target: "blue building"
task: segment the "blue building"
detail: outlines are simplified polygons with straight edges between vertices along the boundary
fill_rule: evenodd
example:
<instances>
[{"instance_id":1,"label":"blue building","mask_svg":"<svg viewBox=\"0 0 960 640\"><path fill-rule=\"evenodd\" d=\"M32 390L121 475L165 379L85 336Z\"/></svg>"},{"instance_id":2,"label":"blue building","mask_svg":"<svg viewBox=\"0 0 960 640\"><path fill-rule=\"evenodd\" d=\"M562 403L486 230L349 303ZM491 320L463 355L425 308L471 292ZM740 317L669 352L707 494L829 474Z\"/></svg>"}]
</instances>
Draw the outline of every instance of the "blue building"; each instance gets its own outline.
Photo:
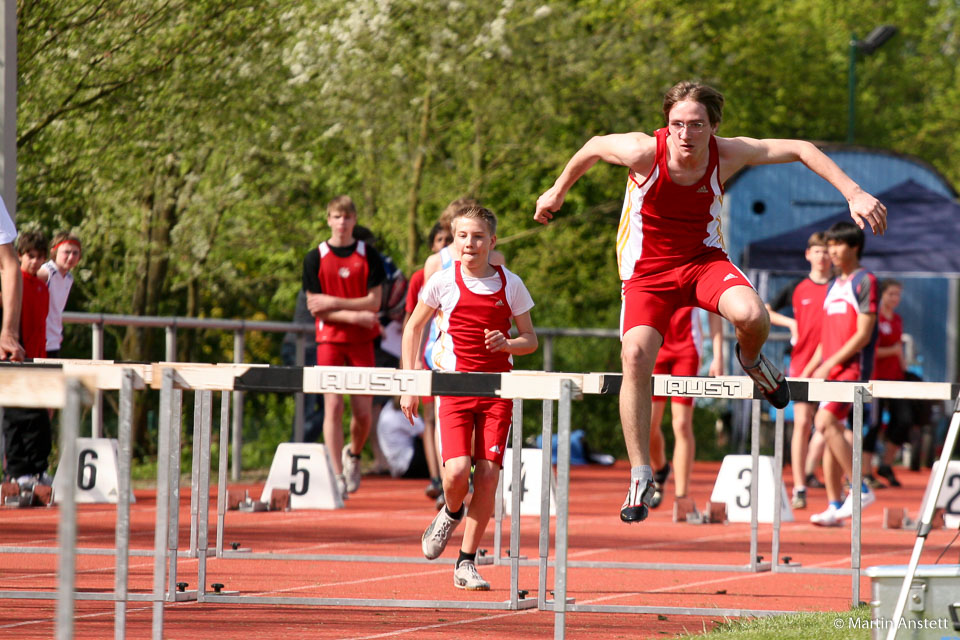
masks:
<instances>
[{"instance_id":1,"label":"blue building","mask_svg":"<svg viewBox=\"0 0 960 640\"><path fill-rule=\"evenodd\" d=\"M848 208L845 200L831 185L799 163L748 167L727 181L722 217L725 246L732 260L746 269L765 300L769 300L792 279L805 273L762 272L751 270L744 254L749 243L771 237L831 216ZM957 318L960 287L956 278L877 271L878 278L893 277L904 282L904 293L898 312L904 320L904 331L912 336L924 379L932 381L957 381ZM914 157L887 151L843 145L823 145L822 149L854 180L870 193L877 194L907 180L912 180L937 193L955 200L958 192L932 166ZM767 356L782 361L785 343L770 342ZM896 234L896 221L892 219L888 234ZM867 246L871 242L867 232Z\"/></svg>"}]
</instances>

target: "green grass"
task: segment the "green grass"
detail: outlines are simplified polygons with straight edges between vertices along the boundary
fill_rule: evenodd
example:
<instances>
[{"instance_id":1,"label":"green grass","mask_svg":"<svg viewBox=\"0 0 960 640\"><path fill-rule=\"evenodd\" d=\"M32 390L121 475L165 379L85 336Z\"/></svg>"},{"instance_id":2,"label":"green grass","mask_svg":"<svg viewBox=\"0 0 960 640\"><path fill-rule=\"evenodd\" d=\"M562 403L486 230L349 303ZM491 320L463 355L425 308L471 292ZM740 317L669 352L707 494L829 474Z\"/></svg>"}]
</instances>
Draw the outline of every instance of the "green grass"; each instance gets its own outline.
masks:
<instances>
[{"instance_id":1,"label":"green grass","mask_svg":"<svg viewBox=\"0 0 960 640\"><path fill-rule=\"evenodd\" d=\"M712 640L809 640L815 638L819 640L868 640L870 633L868 626L870 616L869 607L861 607L844 612L804 613L725 622L706 634L680 636L685 639Z\"/></svg>"}]
</instances>

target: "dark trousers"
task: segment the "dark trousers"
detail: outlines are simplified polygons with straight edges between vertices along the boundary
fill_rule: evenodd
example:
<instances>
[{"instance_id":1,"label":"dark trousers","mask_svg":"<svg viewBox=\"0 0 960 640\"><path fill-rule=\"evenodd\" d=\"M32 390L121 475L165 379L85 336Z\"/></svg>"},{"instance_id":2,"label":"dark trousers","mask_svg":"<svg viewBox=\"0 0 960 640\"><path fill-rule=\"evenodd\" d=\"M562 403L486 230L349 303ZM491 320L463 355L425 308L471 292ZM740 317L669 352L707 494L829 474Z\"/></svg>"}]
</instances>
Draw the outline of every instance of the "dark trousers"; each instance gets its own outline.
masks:
<instances>
[{"instance_id":1,"label":"dark trousers","mask_svg":"<svg viewBox=\"0 0 960 640\"><path fill-rule=\"evenodd\" d=\"M5 442L5 474L14 478L25 475L37 475L47 470L49 457L52 449L52 429L49 417L48 409L5 408L2 428Z\"/></svg>"}]
</instances>

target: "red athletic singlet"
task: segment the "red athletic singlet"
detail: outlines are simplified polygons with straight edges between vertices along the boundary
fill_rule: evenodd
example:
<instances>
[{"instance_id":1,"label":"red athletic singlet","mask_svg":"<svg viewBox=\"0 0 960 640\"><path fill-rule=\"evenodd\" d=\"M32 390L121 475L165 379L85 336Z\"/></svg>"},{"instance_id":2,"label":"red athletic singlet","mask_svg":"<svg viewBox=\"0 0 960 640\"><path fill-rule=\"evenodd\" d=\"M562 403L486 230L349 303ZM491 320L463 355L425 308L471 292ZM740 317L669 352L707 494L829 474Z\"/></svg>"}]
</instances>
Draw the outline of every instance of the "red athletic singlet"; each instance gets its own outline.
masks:
<instances>
[{"instance_id":1,"label":"red athletic singlet","mask_svg":"<svg viewBox=\"0 0 960 640\"><path fill-rule=\"evenodd\" d=\"M368 295L367 285L369 274L369 267L366 255L366 247L364 241L358 241L355 251L345 258L338 257L325 242L319 245L320 266L318 276L323 293L342 298L359 298ZM379 322L369 329L357 325L325 321L318 318L316 322L316 341L334 343L356 343L372 341L379 333Z\"/></svg>"},{"instance_id":2,"label":"red athletic singlet","mask_svg":"<svg viewBox=\"0 0 960 640\"><path fill-rule=\"evenodd\" d=\"M447 332L452 340L454 354L456 358L455 371L503 372L512 370L510 354L505 351L492 353L486 349L484 329L499 330L507 337L509 332L513 315L506 298L506 278L501 266L494 266L501 282L501 287L496 293L485 295L473 293L464 283L461 272L461 265L458 260L453 266L459 297L455 307L449 312Z\"/></svg>"},{"instance_id":3,"label":"red athletic singlet","mask_svg":"<svg viewBox=\"0 0 960 640\"><path fill-rule=\"evenodd\" d=\"M667 165L667 144L668 130L664 128L655 132L657 144L655 165L642 184L634 171L630 172L617 236L617 254L621 280L626 281L633 277L658 272L684 264L701 256L718 250L723 251L720 216L723 192L719 179L719 150L715 139L712 135L709 142L709 159L703 178L691 185L678 185L671 180Z\"/></svg>"}]
</instances>

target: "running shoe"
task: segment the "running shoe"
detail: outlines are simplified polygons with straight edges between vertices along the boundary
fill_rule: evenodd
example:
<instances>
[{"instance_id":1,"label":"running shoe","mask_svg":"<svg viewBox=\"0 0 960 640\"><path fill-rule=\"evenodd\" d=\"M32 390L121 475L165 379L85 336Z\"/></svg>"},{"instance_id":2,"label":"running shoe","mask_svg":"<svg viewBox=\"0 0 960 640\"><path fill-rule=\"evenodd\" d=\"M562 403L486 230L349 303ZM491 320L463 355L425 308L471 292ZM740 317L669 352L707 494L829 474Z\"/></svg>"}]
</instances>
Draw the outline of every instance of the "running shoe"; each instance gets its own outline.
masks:
<instances>
[{"instance_id":1,"label":"running shoe","mask_svg":"<svg viewBox=\"0 0 960 640\"><path fill-rule=\"evenodd\" d=\"M342 474L335 477L337 490L338 490L343 501L348 498L348 494L346 486L346 480Z\"/></svg>"},{"instance_id":2,"label":"running shoe","mask_svg":"<svg viewBox=\"0 0 960 640\"><path fill-rule=\"evenodd\" d=\"M449 515L446 508L442 508L437 514L425 531L422 537L422 549L424 556L428 559L435 559L441 555L454 531L462 521L463 517L456 519Z\"/></svg>"},{"instance_id":3,"label":"running shoe","mask_svg":"<svg viewBox=\"0 0 960 640\"><path fill-rule=\"evenodd\" d=\"M896 477L891 466L887 465L880 465L877 470L877 475L881 476L888 482L890 487L901 487L902 485Z\"/></svg>"},{"instance_id":4,"label":"running shoe","mask_svg":"<svg viewBox=\"0 0 960 640\"><path fill-rule=\"evenodd\" d=\"M820 513L811 515L810 522L818 526L831 527L843 526L840 520L837 516L838 508L831 504L826 510Z\"/></svg>"},{"instance_id":5,"label":"running shoe","mask_svg":"<svg viewBox=\"0 0 960 640\"><path fill-rule=\"evenodd\" d=\"M654 473L655 487L650 506L652 508L656 508L662 503L663 495L663 491L671 470L671 467L668 461L663 467Z\"/></svg>"},{"instance_id":6,"label":"running shoe","mask_svg":"<svg viewBox=\"0 0 960 640\"><path fill-rule=\"evenodd\" d=\"M791 505L793 509L805 509L807 506L806 489L794 489L792 498Z\"/></svg>"},{"instance_id":7,"label":"running shoe","mask_svg":"<svg viewBox=\"0 0 960 640\"><path fill-rule=\"evenodd\" d=\"M824 489L825 485L819 480L815 474L811 473L806 476L804 483L807 488L820 489Z\"/></svg>"},{"instance_id":8,"label":"running shoe","mask_svg":"<svg viewBox=\"0 0 960 640\"><path fill-rule=\"evenodd\" d=\"M841 520L851 518L853 514L853 507L852 492L850 492L841 506L836 513L837 520ZM861 509L865 509L876 501L876 494L868 488L865 491L861 490Z\"/></svg>"},{"instance_id":9,"label":"running shoe","mask_svg":"<svg viewBox=\"0 0 960 640\"><path fill-rule=\"evenodd\" d=\"M620 517L623 522L630 523L643 521L649 515L649 509L652 505L656 484L653 479L631 479L630 485L624 502L621 508Z\"/></svg>"},{"instance_id":10,"label":"running shoe","mask_svg":"<svg viewBox=\"0 0 960 640\"><path fill-rule=\"evenodd\" d=\"M346 482L346 489L348 493L353 493L358 489L362 476L359 456L353 456L350 452L351 447L349 443L343 447L341 458L343 472Z\"/></svg>"},{"instance_id":11,"label":"running shoe","mask_svg":"<svg viewBox=\"0 0 960 640\"><path fill-rule=\"evenodd\" d=\"M463 560L455 570L454 577L454 586L461 589L476 591L485 591L490 590L490 584L480 576L473 561L467 560Z\"/></svg>"},{"instance_id":12,"label":"running shoe","mask_svg":"<svg viewBox=\"0 0 960 640\"><path fill-rule=\"evenodd\" d=\"M435 499L443 493L443 489L442 480L439 478L432 478L429 483L425 490L425 494L431 499Z\"/></svg>"},{"instance_id":13,"label":"running shoe","mask_svg":"<svg viewBox=\"0 0 960 640\"><path fill-rule=\"evenodd\" d=\"M790 403L790 394L789 387L783 375L766 357L761 354L757 363L750 367L744 366L740 357L740 345L736 344L736 356L746 374L754 380L769 403L779 410L784 408Z\"/></svg>"}]
</instances>

